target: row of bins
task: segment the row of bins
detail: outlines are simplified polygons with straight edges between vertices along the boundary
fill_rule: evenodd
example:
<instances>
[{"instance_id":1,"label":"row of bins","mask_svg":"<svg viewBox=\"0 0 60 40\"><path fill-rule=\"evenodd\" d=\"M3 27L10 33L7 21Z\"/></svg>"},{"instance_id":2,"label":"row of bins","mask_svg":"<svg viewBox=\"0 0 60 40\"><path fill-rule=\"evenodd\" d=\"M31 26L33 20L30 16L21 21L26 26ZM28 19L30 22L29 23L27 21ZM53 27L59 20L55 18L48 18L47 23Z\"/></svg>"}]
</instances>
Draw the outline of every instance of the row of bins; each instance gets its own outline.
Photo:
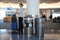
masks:
<instances>
[{"instance_id":1,"label":"row of bins","mask_svg":"<svg viewBox=\"0 0 60 40\"><path fill-rule=\"evenodd\" d=\"M34 31L33 26L34 25L35 25L35 35L38 35L41 39L42 40L43 40L44 36L43 27L43 18L37 18L33 19L35 18L28 16L24 18L23 19L23 27L24 25L23 29L23 33L24 35L29 37L33 35L33 29ZM18 26L17 28L18 24L18 23L15 15L13 15L12 19L12 23L11 24L12 30L18 30ZM35 21L34 22L34 20L35 20ZM36 24L34 24L34 23L35 23Z\"/></svg>"}]
</instances>

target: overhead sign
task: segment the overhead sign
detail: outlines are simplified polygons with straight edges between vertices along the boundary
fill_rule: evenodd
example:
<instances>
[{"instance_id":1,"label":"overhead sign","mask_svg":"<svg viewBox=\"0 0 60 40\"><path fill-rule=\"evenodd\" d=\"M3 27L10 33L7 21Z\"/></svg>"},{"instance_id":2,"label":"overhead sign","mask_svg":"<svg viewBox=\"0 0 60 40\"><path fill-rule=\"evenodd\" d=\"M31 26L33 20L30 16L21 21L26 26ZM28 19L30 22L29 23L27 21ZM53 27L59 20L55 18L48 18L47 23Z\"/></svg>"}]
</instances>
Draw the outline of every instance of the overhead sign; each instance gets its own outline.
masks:
<instances>
[{"instance_id":1,"label":"overhead sign","mask_svg":"<svg viewBox=\"0 0 60 40\"><path fill-rule=\"evenodd\" d=\"M10 7L7 7L7 10L12 10L14 8Z\"/></svg>"}]
</instances>

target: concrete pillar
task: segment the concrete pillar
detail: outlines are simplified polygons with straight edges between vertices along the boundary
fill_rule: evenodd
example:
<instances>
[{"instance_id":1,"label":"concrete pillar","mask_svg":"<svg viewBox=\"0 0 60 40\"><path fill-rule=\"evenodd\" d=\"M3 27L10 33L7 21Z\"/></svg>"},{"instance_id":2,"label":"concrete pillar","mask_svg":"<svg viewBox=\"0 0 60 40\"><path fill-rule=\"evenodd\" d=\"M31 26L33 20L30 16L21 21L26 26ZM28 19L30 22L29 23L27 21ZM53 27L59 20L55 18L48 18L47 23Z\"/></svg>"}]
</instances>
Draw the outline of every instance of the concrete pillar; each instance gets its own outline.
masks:
<instances>
[{"instance_id":1,"label":"concrete pillar","mask_svg":"<svg viewBox=\"0 0 60 40\"><path fill-rule=\"evenodd\" d=\"M51 10L47 10L47 17L46 15L47 20L50 20L49 16L51 15Z\"/></svg>"},{"instance_id":2,"label":"concrete pillar","mask_svg":"<svg viewBox=\"0 0 60 40\"><path fill-rule=\"evenodd\" d=\"M39 15L39 0L27 0L27 15L33 15L35 17Z\"/></svg>"},{"instance_id":3,"label":"concrete pillar","mask_svg":"<svg viewBox=\"0 0 60 40\"><path fill-rule=\"evenodd\" d=\"M27 15L32 15L34 18L39 17L39 0L27 0ZM33 28L33 33L35 33L35 21L34 19Z\"/></svg>"}]
</instances>

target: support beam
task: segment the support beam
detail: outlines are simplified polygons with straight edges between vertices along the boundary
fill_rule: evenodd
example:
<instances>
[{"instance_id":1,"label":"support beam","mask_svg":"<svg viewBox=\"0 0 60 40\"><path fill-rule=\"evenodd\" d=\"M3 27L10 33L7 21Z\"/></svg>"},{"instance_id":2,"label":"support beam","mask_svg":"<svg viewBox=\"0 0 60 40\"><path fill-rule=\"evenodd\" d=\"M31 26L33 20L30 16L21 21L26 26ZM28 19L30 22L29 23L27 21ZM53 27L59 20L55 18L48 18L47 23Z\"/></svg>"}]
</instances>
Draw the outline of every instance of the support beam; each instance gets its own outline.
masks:
<instances>
[{"instance_id":1,"label":"support beam","mask_svg":"<svg viewBox=\"0 0 60 40\"><path fill-rule=\"evenodd\" d=\"M27 0L27 15L31 15L35 17L39 15L39 0Z\"/></svg>"}]
</instances>

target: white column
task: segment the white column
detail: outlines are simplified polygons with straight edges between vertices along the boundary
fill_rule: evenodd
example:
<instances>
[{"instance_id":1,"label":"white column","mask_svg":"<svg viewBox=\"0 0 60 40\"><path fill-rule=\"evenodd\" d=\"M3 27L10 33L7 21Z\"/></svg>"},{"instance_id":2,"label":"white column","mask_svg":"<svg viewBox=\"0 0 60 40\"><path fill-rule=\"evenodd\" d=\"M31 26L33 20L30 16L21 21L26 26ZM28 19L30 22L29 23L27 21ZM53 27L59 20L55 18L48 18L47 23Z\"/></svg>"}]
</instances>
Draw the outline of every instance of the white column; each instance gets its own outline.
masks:
<instances>
[{"instance_id":1,"label":"white column","mask_svg":"<svg viewBox=\"0 0 60 40\"><path fill-rule=\"evenodd\" d=\"M27 15L34 15L35 16L39 15L39 0L27 0Z\"/></svg>"},{"instance_id":2,"label":"white column","mask_svg":"<svg viewBox=\"0 0 60 40\"><path fill-rule=\"evenodd\" d=\"M32 15L35 19L35 17L39 17L39 0L27 0L27 15ZM34 25L35 21L34 20L33 27L33 33L35 33L35 23Z\"/></svg>"},{"instance_id":3,"label":"white column","mask_svg":"<svg viewBox=\"0 0 60 40\"><path fill-rule=\"evenodd\" d=\"M51 10L47 10L47 17L46 15L48 21L49 20L50 20L49 16L51 15Z\"/></svg>"}]
</instances>

